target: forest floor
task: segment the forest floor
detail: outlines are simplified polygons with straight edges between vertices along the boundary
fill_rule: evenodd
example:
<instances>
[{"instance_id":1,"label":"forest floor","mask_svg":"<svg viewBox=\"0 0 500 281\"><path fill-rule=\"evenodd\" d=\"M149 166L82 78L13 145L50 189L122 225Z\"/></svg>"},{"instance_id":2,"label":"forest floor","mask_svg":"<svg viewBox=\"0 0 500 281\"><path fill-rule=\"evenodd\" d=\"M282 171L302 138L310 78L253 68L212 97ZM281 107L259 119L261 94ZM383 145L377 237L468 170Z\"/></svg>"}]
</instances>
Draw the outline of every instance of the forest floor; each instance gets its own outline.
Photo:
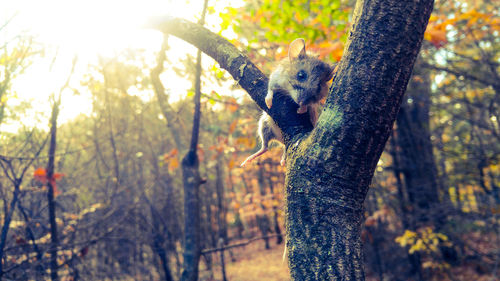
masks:
<instances>
[{"instance_id":1,"label":"forest floor","mask_svg":"<svg viewBox=\"0 0 500 281\"><path fill-rule=\"evenodd\" d=\"M290 275L287 260L283 261L283 257L284 243L277 245L276 238L269 239L270 249L266 250L264 240L259 240L255 241L245 246L232 248L230 252L225 250L225 263L226 277L228 281L290 281ZM468 261L459 266L442 272L436 271L429 280L433 280L446 281L450 280L463 281L494 281L499 280L500 270L497 263L487 265L479 261ZM221 272L219 253L212 254L212 270L207 270L206 264L204 258L201 259L199 281L218 281L223 280ZM476 233L467 238L469 242L473 241L474 246L482 252L487 253L491 251L498 253L497 237L489 235L480 235ZM379 281L378 276L367 273L366 281ZM233 241L232 243L246 242L244 241Z\"/></svg>"},{"instance_id":2,"label":"forest floor","mask_svg":"<svg viewBox=\"0 0 500 281\"><path fill-rule=\"evenodd\" d=\"M256 281L261 280L284 281L290 280L289 271L287 261L282 259L283 255L284 243L276 245L276 237L269 240L270 249L266 250L264 240L256 241L242 247L232 248L232 254L235 262L231 261L231 256L228 251L225 252L226 270L226 274L227 280L234 281ZM219 262L219 253L217 253L216 266L213 267L213 276L206 268L203 258L200 264L200 281L222 280L221 268ZM213 258L215 258L215 254L212 254Z\"/></svg>"}]
</instances>

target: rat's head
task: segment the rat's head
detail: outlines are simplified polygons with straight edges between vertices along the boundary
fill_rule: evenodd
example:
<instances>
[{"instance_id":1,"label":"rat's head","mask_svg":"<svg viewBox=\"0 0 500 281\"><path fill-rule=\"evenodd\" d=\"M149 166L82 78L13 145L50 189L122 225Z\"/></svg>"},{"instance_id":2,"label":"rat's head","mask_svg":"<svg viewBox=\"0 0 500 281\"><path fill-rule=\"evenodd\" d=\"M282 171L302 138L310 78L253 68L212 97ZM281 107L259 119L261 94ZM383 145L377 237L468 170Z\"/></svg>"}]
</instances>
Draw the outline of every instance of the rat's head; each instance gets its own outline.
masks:
<instances>
[{"instance_id":1,"label":"rat's head","mask_svg":"<svg viewBox=\"0 0 500 281\"><path fill-rule=\"evenodd\" d=\"M289 51L289 55L290 67L288 71L291 87L292 85L293 90L290 94L293 100L300 106L304 106L313 103L317 103L327 94L328 90L327 82L333 77L333 67L330 65L316 58L306 55L304 39L299 38L295 40L290 44Z\"/></svg>"}]
</instances>

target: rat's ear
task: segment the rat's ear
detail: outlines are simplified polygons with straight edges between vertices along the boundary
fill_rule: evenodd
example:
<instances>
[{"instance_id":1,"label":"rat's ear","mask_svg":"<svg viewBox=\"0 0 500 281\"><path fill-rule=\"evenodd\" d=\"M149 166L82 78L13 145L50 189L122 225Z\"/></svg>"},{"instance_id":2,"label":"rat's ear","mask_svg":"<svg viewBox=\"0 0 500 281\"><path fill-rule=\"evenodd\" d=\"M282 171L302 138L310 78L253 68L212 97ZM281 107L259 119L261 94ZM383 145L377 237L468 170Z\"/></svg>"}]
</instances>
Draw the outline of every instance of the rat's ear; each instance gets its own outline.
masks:
<instances>
[{"instance_id":1,"label":"rat's ear","mask_svg":"<svg viewBox=\"0 0 500 281\"><path fill-rule=\"evenodd\" d=\"M305 44L305 40L302 38L298 38L291 42L291 43L289 47L289 51L288 56L289 54L289 60L292 61L298 58L302 58L306 56Z\"/></svg>"}]
</instances>

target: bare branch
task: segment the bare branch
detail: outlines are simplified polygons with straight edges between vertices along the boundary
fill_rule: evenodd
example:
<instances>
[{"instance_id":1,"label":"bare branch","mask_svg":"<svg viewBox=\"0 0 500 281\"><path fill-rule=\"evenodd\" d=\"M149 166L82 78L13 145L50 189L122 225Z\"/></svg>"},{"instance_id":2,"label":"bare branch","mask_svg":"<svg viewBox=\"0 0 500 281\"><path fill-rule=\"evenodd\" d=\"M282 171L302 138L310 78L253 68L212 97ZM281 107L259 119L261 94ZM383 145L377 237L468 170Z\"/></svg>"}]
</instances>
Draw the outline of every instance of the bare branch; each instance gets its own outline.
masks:
<instances>
[{"instance_id":1,"label":"bare branch","mask_svg":"<svg viewBox=\"0 0 500 281\"><path fill-rule=\"evenodd\" d=\"M277 237L281 235L279 234L274 234L272 235L262 236L253 238L243 242L232 244L225 246L221 247L213 248L202 250L202 254L208 254L214 252L222 251L237 247L245 246L249 244L258 240L267 239Z\"/></svg>"}]
</instances>

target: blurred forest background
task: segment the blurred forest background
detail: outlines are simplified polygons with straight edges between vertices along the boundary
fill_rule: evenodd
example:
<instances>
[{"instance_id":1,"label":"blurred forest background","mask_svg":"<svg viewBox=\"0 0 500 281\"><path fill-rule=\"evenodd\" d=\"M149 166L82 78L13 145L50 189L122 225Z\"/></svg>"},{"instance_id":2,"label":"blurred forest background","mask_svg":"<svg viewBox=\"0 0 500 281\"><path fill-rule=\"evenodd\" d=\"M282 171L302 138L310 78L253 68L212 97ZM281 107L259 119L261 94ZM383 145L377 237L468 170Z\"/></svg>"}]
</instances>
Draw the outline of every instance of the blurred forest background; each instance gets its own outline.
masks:
<instances>
[{"instance_id":1,"label":"blurred forest background","mask_svg":"<svg viewBox=\"0 0 500 281\"><path fill-rule=\"evenodd\" d=\"M279 165L281 150L276 148L243 169L238 164L257 149L256 128L260 110L211 58L197 56L195 49L181 56L173 50L178 41L157 33L157 45L146 48L124 48L111 54L97 55L91 64L83 64L77 54L65 62L68 66L56 91L31 93L51 101L47 110L15 90L25 74L41 60L62 60L54 48L46 45L27 31L11 35L16 16L0 19L0 33L9 33L0 44L0 280L180 280L183 266L184 210L183 158L189 150L193 135L199 133L198 143L194 145L199 161L200 184L199 189L201 254L199 280L289 280L287 264L282 259L284 244L283 198L284 168ZM425 35L425 40L391 137L379 162L365 205L366 222L363 234L367 280L498 280L500 272L500 165L499 161L500 145L500 19L498 2L491 0L450 0L437 2ZM269 73L275 62L287 56L287 44L297 37L306 38L307 46L325 60L333 63L341 59L355 1L325 0L278 1L268 0L246 1L236 7L216 8L214 1L191 3L191 9L197 11L191 20L207 23L207 28L230 38L231 42L246 52L264 72ZM71 96L89 100L90 110L84 112L84 103L64 104ZM62 107L77 112L74 118L63 120L57 118ZM181 91L171 85L179 81L192 85ZM199 128L193 125L193 116L201 112ZM85 67L84 75L77 75L77 68ZM194 85L201 76L200 91Z\"/></svg>"}]
</instances>

